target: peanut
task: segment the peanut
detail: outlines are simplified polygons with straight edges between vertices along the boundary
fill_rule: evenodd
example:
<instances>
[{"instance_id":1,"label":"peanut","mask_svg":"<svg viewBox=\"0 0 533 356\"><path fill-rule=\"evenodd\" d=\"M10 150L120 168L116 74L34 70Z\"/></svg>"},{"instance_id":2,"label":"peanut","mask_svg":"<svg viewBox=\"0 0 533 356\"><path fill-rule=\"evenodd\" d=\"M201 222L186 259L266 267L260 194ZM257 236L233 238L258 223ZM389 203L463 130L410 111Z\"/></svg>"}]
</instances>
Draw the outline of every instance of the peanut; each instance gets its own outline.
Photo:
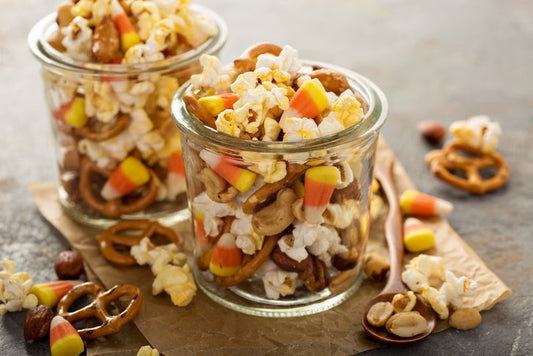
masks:
<instances>
[{"instance_id":1,"label":"peanut","mask_svg":"<svg viewBox=\"0 0 533 356\"><path fill-rule=\"evenodd\" d=\"M400 337L411 337L422 333L426 330L427 324L426 319L417 312L410 311L408 312L402 312L394 315L388 319L385 326L388 332L392 334L396 335Z\"/></svg>"},{"instance_id":2,"label":"peanut","mask_svg":"<svg viewBox=\"0 0 533 356\"><path fill-rule=\"evenodd\" d=\"M394 312L394 308L390 302L378 302L371 307L368 311L367 316L367 320L370 324L374 326L379 327L383 326L389 319Z\"/></svg>"},{"instance_id":3,"label":"peanut","mask_svg":"<svg viewBox=\"0 0 533 356\"><path fill-rule=\"evenodd\" d=\"M412 311L412 310L416 304L416 298L415 294L411 291L407 291L409 292L406 294L398 294L394 295L392 302L392 303L395 313Z\"/></svg>"},{"instance_id":4,"label":"peanut","mask_svg":"<svg viewBox=\"0 0 533 356\"><path fill-rule=\"evenodd\" d=\"M459 309L452 313L449 320L449 325L454 328L461 330L467 330L472 329L480 325L482 319L480 313L476 310L472 308L463 308Z\"/></svg>"}]
</instances>

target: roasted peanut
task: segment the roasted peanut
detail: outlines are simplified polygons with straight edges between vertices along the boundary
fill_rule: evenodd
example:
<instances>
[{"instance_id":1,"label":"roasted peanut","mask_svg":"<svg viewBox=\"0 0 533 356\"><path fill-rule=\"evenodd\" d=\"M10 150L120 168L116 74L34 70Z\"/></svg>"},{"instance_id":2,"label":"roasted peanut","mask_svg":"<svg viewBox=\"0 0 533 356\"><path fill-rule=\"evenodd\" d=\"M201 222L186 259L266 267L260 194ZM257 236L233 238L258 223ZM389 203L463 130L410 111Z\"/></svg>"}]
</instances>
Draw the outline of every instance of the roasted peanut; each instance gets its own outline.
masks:
<instances>
[{"instance_id":1,"label":"roasted peanut","mask_svg":"<svg viewBox=\"0 0 533 356\"><path fill-rule=\"evenodd\" d=\"M368 311L366 318L369 323L374 326L379 327L383 326L387 322L394 312L394 308L390 302L378 302L371 307Z\"/></svg>"},{"instance_id":2,"label":"roasted peanut","mask_svg":"<svg viewBox=\"0 0 533 356\"><path fill-rule=\"evenodd\" d=\"M398 294L394 295L392 302L391 302L396 313L412 311L412 310L416 304L417 299L415 295L412 291L408 291L408 293L406 294Z\"/></svg>"},{"instance_id":3,"label":"roasted peanut","mask_svg":"<svg viewBox=\"0 0 533 356\"><path fill-rule=\"evenodd\" d=\"M374 280L379 281L383 280L390 268L389 263L380 255L376 253L369 253L366 259L365 272L368 277Z\"/></svg>"},{"instance_id":4,"label":"roasted peanut","mask_svg":"<svg viewBox=\"0 0 533 356\"><path fill-rule=\"evenodd\" d=\"M329 283L328 288L332 294L337 294L345 291L351 286L353 281L356 276L356 269L348 269L350 270L345 270L336 275Z\"/></svg>"},{"instance_id":5,"label":"roasted peanut","mask_svg":"<svg viewBox=\"0 0 533 356\"><path fill-rule=\"evenodd\" d=\"M410 311L408 312L403 312L395 314L388 319L385 325L388 332L401 337L410 337L421 334L426 330L427 324L426 319L417 312Z\"/></svg>"},{"instance_id":6,"label":"roasted peanut","mask_svg":"<svg viewBox=\"0 0 533 356\"><path fill-rule=\"evenodd\" d=\"M461 308L452 313L449 320L449 325L454 328L462 330L467 330L475 328L480 325L482 319L480 313L476 310L472 308Z\"/></svg>"}]
</instances>

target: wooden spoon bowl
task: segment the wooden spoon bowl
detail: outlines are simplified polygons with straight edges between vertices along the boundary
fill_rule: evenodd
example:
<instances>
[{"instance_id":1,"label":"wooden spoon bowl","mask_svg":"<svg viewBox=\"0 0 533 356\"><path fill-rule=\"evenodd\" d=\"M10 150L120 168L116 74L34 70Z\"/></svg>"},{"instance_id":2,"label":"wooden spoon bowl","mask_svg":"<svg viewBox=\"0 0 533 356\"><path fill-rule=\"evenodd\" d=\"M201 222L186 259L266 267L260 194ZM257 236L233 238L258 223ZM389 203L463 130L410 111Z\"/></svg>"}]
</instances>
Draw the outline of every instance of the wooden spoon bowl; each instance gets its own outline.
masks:
<instances>
[{"instance_id":1,"label":"wooden spoon bowl","mask_svg":"<svg viewBox=\"0 0 533 356\"><path fill-rule=\"evenodd\" d=\"M375 169L375 177L379 181L387 199L389 205L389 209L384 226L384 231L390 255L390 268L388 280L383 290L367 304L362 315L362 325L369 335L377 341L391 345L407 346L420 341L430 335L434 329L436 324L436 316L432 308L427 304L418 295L416 304L413 310L418 312L427 320L427 327L423 333L410 337L400 337L390 333L383 327L376 327L370 324L367 319L367 314L370 308L375 304L379 302L391 302L395 294L406 294L408 290L402 281L401 276L403 261L403 250L404 252L402 229L402 220L397 193L392 176L393 160L391 159L384 166L378 165Z\"/></svg>"}]
</instances>

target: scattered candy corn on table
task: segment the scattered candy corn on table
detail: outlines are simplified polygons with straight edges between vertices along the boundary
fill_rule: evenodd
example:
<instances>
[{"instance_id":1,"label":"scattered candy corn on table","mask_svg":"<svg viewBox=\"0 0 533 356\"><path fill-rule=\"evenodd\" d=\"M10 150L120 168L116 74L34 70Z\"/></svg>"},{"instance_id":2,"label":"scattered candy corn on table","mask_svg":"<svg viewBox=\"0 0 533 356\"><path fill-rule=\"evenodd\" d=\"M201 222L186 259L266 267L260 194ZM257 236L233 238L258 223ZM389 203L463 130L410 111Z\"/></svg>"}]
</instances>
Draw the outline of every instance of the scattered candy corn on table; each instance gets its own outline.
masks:
<instances>
[{"instance_id":1,"label":"scattered candy corn on table","mask_svg":"<svg viewBox=\"0 0 533 356\"><path fill-rule=\"evenodd\" d=\"M426 341L405 349L386 348L365 352L370 355L409 354L496 354L523 355L532 353L533 343L530 334L533 311L533 268L531 228L533 162L530 156L533 146L530 136L533 130L531 93L533 73L531 64L533 35L532 8L528 2L466 2L457 0L411 4L384 1L360 2L304 0L288 2L266 0L221 2L213 0L196 0L199 4L208 6L222 16L228 24L230 37L221 55L223 64L238 55L245 45L261 41L288 43L299 49L302 57L338 64L365 74L383 89L390 101L390 115L384 129L384 137L420 191L441 197L453 203L455 209L445 217L462 238L513 291L513 295L490 310L482 312L483 321L479 327L470 331L447 330L431 336ZM56 7L61 1L44 2L0 0L0 23L0 98L2 127L0 163L0 257L13 259L18 271L29 272L36 284L57 279L52 264L56 255L69 247L66 241L38 212L28 186L29 181L57 181L52 140L39 70L26 45L26 36L33 24ZM506 156L512 176L507 185L498 191L481 196L474 196L452 188L433 177L424 161L424 155L436 147L426 144L417 131L417 123L432 118L447 127L453 122L478 114L486 114L500 123L502 130L498 151ZM51 350L47 339L28 345L24 342L23 327L25 312L15 312L0 316L0 355L47 355ZM142 335L131 325L123 331L124 355L133 355L144 342ZM239 325L224 325L234 329L234 339L227 341L239 344ZM328 354L336 354L335 344L333 340ZM292 350L296 353L311 353L313 345L307 350ZM454 17L444 17L442 13L453 13ZM197 342L209 342L207 336Z\"/></svg>"}]
</instances>

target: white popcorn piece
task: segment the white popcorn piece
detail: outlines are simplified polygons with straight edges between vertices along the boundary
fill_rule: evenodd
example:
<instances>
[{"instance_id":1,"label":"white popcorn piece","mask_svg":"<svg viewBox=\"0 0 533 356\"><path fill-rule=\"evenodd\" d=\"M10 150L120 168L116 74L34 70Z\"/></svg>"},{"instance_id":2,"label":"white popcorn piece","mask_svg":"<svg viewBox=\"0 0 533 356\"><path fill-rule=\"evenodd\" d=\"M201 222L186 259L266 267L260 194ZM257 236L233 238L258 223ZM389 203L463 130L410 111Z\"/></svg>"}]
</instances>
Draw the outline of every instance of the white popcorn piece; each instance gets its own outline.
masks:
<instances>
[{"instance_id":1,"label":"white popcorn piece","mask_svg":"<svg viewBox=\"0 0 533 356\"><path fill-rule=\"evenodd\" d=\"M301 62L298 57L298 51L288 45L285 45L282 50L278 57L277 64L279 69L289 73L291 77L297 73L302 67Z\"/></svg>"},{"instance_id":2,"label":"white popcorn piece","mask_svg":"<svg viewBox=\"0 0 533 356\"><path fill-rule=\"evenodd\" d=\"M88 83L82 87L85 93L85 112L88 117L95 117L100 121L104 123L108 123L114 119L119 112L120 108L120 104L116 99L111 84L106 82L96 82L92 83Z\"/></svg>"},{"instance_id":3,"label":"white popcorn piece","mask_svg":"<svg viewBox=\"0 0 533 356\"><path fill-rule=\"evenodd\" d=\"M451 307L455 309L459 309L462 305L463 301L462 296L472 296L475 292L477 288L477 283L463 276L463 277L458 278L450 271L445 271L446 280L441 287L439 291L443 295L447 302Z\"/></svg>"},{"instance_id":4,"label":"white popcorn piece","mask_svg":"<svg viewBox=\"0 0 533 356\"><path fill-rule=\"evenodd\" d=\"M407 286L411 290L417 293L421 291L422 287L429 284L428 278L424 274L417 270L413 268L409 268L402 272L402 280Z\"/></svg>"},{"instance_id":5,"label":"white popcorn piece","mask_svg":"<svg viewBox=\"0 0 533 356\"><path fill-rule=\"evenodd\" d=\"M259 158L256 159L250 158L246 155L244 155L245 160L250 163L252 163L252 165L248 167L250 170L263 176L264 182L269 183L273 183L278 181L284 178L287 173L286 162L282 161L278 161L273 159Z\"/></svg>"},{"instance_id":6,"label":"white popcorn piece","mask_svg":"<svg viewBox=\"0 0 533 356\"><path fill-rule=\"evenodd\" d=\"M153 350L149 345L141 346L137 353L136 356L160 356L160 354L158 350L154 348Z\"/></svg>"},{"instance_id":7,"label":"white popcorn piece","mask_svg":"<svg viewBox=\"0 0 533 356\"><path fill-rule=\"evenodd\" d=\"M192 205L193 211L200 212L204 215L203 223L206 234L210 236L217 236L223 223L220 218L226 216L235 216L238 208L234 205L229 203L220 203L212 201L207 195L208 194L204 191L193 199Z\"/></svg>"},{"instance_id":8,"label":"white popcorn piece","mask_svg":"<svg viewBox=\"0 0 533 356\"><path fill-rule=\"evenodd\" d=\"M237 247L241 249L244 254L253 255L257 251L261 249L263 245L264 236L256 233L253 228L251 223L252 215L243 213L232 222L230 229L230 233L236 237L236 243Z\"/></svg>"},{"instance_id":9,"label":"white popcorn piece","mask_svg":"<svg viewBox=\"0 0 533 356\"><path fill-rule=\"evenodd\" d=\"M352 199L348 199L341 204L329 203L326 207L326 209L323 215L324 222L332 225L340 229L344 229L348 227L352 222L354 218L358 217L360 214L357 202Z\"/></svg>"},{"instance_id":10,"label":"white popcorn piece","mask_svg":"<svg viewBox=\"0 0 533 356\"><path fill-rule=\"evenodd\" d=\"M92 41L92 36L93 32L90 27L89 21L85 18L77 15L69 24L61 29L61 33L65 36L62 40L62 45L66 48L66 52L68 56L74 59L85 61L90 60Z\"/></svg>"},{"instance_id":11,"label":"white popcorn piece","mask_svg":"<svg viewBox=\"0 0 533 356\"><path fill-rule=\"evenodd\" d=\"M479 115L477 116L473 116L466 120L453 122L450 126L449 130L455 137L459 141L475 149L479 149L483 152L488 153L494 151L498 144L499 137L501 134L501 129L499 123L491 121L489 117L485 115Z\"/></svg>"},{"instance_id":12,"label":"white popcorn piece","mask_svg":"<svg viewBox=\"0 0 533 356\"><path fill-rule=\"evenodd\" d=\"M37 305L38 301L35 295L28 293L33 284L33 280L29 274L25 272L16 272L14 261L4 258L2 262L3 269L0 273L0 302L4 303L0 305L0 315L4 315L5 313L19 311L23 309L31 309Z\"/></svg>"},{"instance_id":13,"label":"white popcorn piece","mask_svg":"<svg viewBox=\"0 0 533 356\"><path fill-rule=\"evenodd\" d=\"M260 267L257 272L262 278L265 291L268 298L273 299L279 299L280 296L293 295L297 285L298 273L285 271L281 269L271 260L267 259Z\"/></svg>"},{"instance_id":14,"label":"white popcorn piece","mask_svg":"<svg viewBox=\"0 0 533 356\"><path fill-rule=\"evenodd\" d=\"M266 117L264 122L263 124L264 130L264 134L262 140L265 141L277 141L277 139L281 130L279 123L275 120L269 117Z\"/></svg>"},{"instance_id":15,"label":"white popcorn piece","mask_svg":"<svg viewBox=\"0 0 533 356\"><path fill-rule=\"evenodd\" d=\"M210 37L217 33L217 29L214 23L209 18L195 10L188 7L180 7L178 14L168 16L174 23L176 27L176 32L180 33L187 41L191 46L196 47L205 42Z\"/></svg>"},{"instance_id":16,"label":"white popcorn piece","mask_svg":"<svg viewBox=\"0 0 533 356\"><path fill-rule=\"evenodd\" d=\"M360 122L364 116L364 112L359 101L358 101L350 90L346 90L336 99L331 108L329 113L318 126L321 136L331 134L337 132L354 125Z\"/></svg>"},{"instance_id":17,"label":"white popcorn piece","mask_svg":"<svg viewBox=\"0 0 533 356\"><path fill-rule=\"evenodd\" d=\"M429 303L433 309L438 315L440 319L447 319L449 316L449 311L447 303L445 296L436 289L428 285L424 285L421 289L421 295L427 303Z\"/></svg>"},{"instance_id":18,"label":"white popcorn piece","mask_svg":"<svg viewBox=\"0 0 533 356\"><path fill-rule=\"evenodd\" d=\"M222 65L217 57L204 54L200 57L199 61L204 70L199 74L192 75L190 79L192 84L195 89L199 89L204 87L215 89L216 93L226 93L231 91L230 86L233 81L234 73L231 68L222 66Z\"/></svg>"},{"instance_id":19,"label":"white popcorn piece","mask_svg":"<svg viewBox=\"0 0 533 356\"><path fill-rule=\"evenodd\" d=\"M215 125L217 130L226 134L238 137L244 132L244 127L241 122L237 122L237 117L235 111L230 109L226 109L220 113L215 121Z\"/></svg>"},{"instance_id":20,"label":"white popcorn piece","mask_svg":"<svg viewBox=\"0 0 533 356\"><path fill-rule=\"evenodd\" d=\"M311 119L303 118L285 118L282 124L280 124L284 133L283 141L297 141L316 138L320 136L318 128L315 121Z\"/></svg>"},{"instance_id":21,"label":"white popcorn piece","mask_svg":"<svg viewBox=\"0 0 533 356\"><path fill-rule=\"evenodd\" d=\"M444 274L444 261L442 257L436 256L432 256L424 254L420 254L411 260L405 269L415 269L419 271L428 278L442 278Z\"/></svg>"},{"instance_id":22,"label":"white popcorn piece","mask_svg":"<svg viewBox=\"0 0 533 356\"><path fill-rule=\"evenodd\" d=\"M136 29L140 39L145 42L149 37L151 33L152 29L155 25L161 18L160 12L158 7L155 2L144 1L140 0L136 0L131 3L130 8L133 16L137 18L136 25Z\"/></svg>"}]
</instances>

